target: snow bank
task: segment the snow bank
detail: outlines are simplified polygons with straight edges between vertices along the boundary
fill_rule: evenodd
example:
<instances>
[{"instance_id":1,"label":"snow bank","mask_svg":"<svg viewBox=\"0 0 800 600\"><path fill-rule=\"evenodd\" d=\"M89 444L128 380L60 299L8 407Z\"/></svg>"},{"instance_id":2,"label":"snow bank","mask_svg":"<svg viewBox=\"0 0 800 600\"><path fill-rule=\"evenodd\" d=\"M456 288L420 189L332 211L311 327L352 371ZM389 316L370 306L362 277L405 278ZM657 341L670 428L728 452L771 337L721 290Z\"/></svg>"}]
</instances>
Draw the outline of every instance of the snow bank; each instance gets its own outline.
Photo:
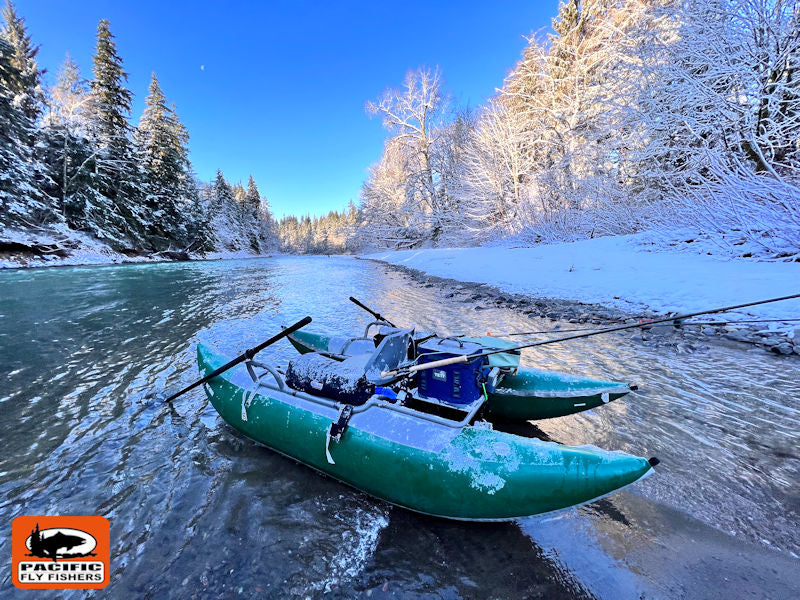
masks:
<instances>
[{"instance_id":1,"label":"snow bank","mask_svg":"<svg viewBox=\"0 0 800 600\"><path fill-rule=\"evenodd\" d=\"M691 312L774 297L800 293L800 262L764 262L694 254L676 249L654 249L642 234L636 234L530 247L489 247L393 251L374 253L365 257L416 269L435 276L488 284L507 292L540 297L560 298L636 310ZM800 298L746 309L741 313L763 318L800 318Z\"/></svg>"},{"instance_id":2,"label":"snow bank","mask_svg":"<svg viewBox=\"0 0 800 600\"><path fill-rule=\"evenodd\" d=\"M84 233L68 229L62 226L49 232L39 231L35 233L6 229L0 230L0 246L12 244L19 245L15 249L0 251L0 269L10 269L30 267L63 266L102 265L128 263L159 262L170 260L168 256L156 254L148 256L131 256L114 251L104 242ZM191 253L187 255L193 260L208 260L270 257L274 254L257 254L251 251L237 250L203 253ZM52 254L37 254L34 248L46 246L59 250Z\"/></svg>"}]
</instances>

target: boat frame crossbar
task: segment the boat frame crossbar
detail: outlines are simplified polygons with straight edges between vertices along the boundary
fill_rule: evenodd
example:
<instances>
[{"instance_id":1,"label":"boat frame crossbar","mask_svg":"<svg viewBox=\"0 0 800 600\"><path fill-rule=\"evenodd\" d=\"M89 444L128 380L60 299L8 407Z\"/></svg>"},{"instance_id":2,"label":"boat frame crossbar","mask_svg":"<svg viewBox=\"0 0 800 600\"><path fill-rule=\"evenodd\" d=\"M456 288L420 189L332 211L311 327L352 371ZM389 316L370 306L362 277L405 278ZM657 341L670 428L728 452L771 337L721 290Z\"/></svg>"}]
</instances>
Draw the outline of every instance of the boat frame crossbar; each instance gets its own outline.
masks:
<instances>
[{"instance_id":1,"label":"boat frame crossbar","mask_svg":"<svg viewBox=\"0 0 800 600\"><path fill-rule=\"evenodd\" d=\"M369 332L370 328L374 326L383 327L387 325L388 322L375 320L367 324L364 331L364 335L362 339L373 340L369 336Z\"/></svg>"},{"instance_id":2,"label":"boat frame crossbar","mask_svg":"<svg viewBox=\"0 0 800 600\"><path fill-rule=\"evenodd\" d=\"M252 359L245 362L248 373L255 385L250 395L255 394L262 388L290 395L340 412L347 405L322 397L316 396L288 387L280 373L275 367ZM487 399L483 396L469 405L464 417L458 421L435 415L422 412L390 401L384 396L374 395L362 405L353 406L352 414L362 413L373 408L381 408L451 428L461 429L469 425ZM257 368L263 370L260 374L256 372ZM269 377L274 378L274 383L269 381Z\"/></svg>"}]
</instances>

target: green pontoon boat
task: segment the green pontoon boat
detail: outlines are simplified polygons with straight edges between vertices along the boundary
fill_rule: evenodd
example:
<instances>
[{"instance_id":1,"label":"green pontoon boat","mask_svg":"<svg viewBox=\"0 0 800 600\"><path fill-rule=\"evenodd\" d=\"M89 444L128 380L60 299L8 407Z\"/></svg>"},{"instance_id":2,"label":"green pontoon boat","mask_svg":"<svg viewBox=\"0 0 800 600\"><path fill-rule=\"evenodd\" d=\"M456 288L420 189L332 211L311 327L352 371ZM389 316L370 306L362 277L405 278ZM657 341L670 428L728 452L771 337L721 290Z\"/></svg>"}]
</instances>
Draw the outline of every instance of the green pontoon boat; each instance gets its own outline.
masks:
<instances>
[{"instance_id":1,"label":"green pontoon boat","mask_svg":"<svg viewBox=\"0 0 800 600\"><path fill-rule=\"evenodd\" d=\"M314 352L293 358L285 371L251 359L209 380L203 387L211 403L229 425L255 441L382 500L418 512L451 519L485 521L507 520L561 509L591 501L630 484L651 473L657 461L591 447L571 447L496 431L481 415L487 397L468 375L486 371L485 358L429 369L423 395L398 390L398 372L410 364L407 354L412 332L400 331L391 333L366 352L337 361ZM197 352L200 371L207 376L229 360L201 344Z\"/></svg>"},{"instance_id":2,"label":"green pontoon boat","mask_svg":"<svg viewBox=\"0 0 800 600\"><path fill-rule=\"evenodd\" d=\"M487 410L496 416L504 419L522 421L544 419L563 416L595 408L624 396L636 387L626 383L602 380L521 366L519 352L512 351L489 356L490 366L498 368L499 379L496 385L488 390ZM287 337L299 353L322 352L338 360L373 349L386 332L395 331L378 322L368 324L363 337L331 336L310 331L297 331ZM454 339L466 343L476 343L486 348L513 348L516 344L496 337L471 338L462 336ZM378 333L371 336L369 332L372 325L379 325ZM417 334L414 339L426 339L426 334Z\"/></svg>"}]
</instances>

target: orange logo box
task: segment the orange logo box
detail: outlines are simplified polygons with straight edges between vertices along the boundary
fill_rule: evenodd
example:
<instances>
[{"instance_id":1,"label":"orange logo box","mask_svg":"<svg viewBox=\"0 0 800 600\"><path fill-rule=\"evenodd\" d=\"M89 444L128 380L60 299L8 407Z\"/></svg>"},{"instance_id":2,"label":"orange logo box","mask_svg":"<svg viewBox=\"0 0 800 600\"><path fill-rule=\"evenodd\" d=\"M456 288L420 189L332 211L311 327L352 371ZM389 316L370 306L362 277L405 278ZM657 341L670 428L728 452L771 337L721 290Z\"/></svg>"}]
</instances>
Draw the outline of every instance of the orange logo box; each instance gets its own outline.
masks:
<instances>
[{"instance_id":1,"label":"orange logo box","mask_svg":"<svg viewBox=\"0 0 800 600\"><path fill-rule=\"evenodd\" d=\"M110 580L110 524L106 518L98 516L21 516L13 520L12 527L12 577L14 585L20 588L47 589L65 589L72 588L85 589L106 587Z\"/></svg>"}]
</instances>

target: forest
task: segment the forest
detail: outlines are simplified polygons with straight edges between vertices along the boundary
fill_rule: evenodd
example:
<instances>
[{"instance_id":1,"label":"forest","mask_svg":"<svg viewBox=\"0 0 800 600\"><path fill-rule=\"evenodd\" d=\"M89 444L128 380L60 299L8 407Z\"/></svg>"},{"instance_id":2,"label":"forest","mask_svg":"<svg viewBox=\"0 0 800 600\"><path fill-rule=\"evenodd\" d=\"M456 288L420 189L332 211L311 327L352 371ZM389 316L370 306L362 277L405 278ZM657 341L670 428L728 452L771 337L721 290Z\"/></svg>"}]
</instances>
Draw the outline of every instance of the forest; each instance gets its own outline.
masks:
<instances>
[{"instance_id":1,"label":"forest","mask_svg":"<svg viewBox=\"0 0 800 600\"><path fill-rule=\"evenodd\" d=\"M800 12L797 0L713 0L687 3L670 0L562 0L549 33L534 33L494 96L477 109L455 104L438 67L422 67L409 71L400 85L365 103L366 116L380 119L387 133L382 154L370 167L359 196L342 210L316 217L299 215L276 220L252 176L246 184L229 182L220 171L212 182L198 181L189 162L189 135L153 73L140 123L130 124L132 93L107 20L99 21L91 80L82 79L78 65L67 56L52 87L45 88L36 58L38 48L10 0L6 2L0 39L0 251L26 245L42 253L64 253L81 244L98 242L124 254L174 258L216 252L352 253L377 248L478 245L506 241L527 244L653 231L679 236L688 226L737 255L747 250L765 258L789 260L800 257Z\"/></svg>"},{"instance_id":2,"label":"forest","mask_svg":"<svg viewBox=\"0 0 800 600\"><path fill-rule=\"evenodd\" d=\"M0 35L0 162L0 221L4 227L0 247L9 250L26 245L38 253L64 255L83 244L99 242L124 255L179 258L214 250L266 252L275 246L276 230L269 208L251 176L246 189L240 183L230 184L221 173L207 185L196 180L189 159L189 135L153 73L141 119L135 127L130 122L132 92L125 87L127 77L107 20L99 21L91 80L82 79L78 65L67 55L52 87L45 90L36 57L38 50L13 4L9 0L2 11L3 25Z\"/></svg>"},{"instance_id":3,"label":"forest","mask_svg":"<svg viewBox=\"0 0 800 600\"><path fill-rule=\"evenodd\" d=\"M766 257L789 259L800 256L800 11L795 0L712 0L705 2L676 2L669 0L571 0L561 3L549 35L534 35L494 98L474 112L449 104L438 68L422 68L407 74L400 89L390 89L366 106L369 113L381 118L389 135L381 159L373 165L362 190L359 236L395 247L412 247L425 243L446 245L475 244L510 238L526 244L624 234L650 230L676 235L688 224L737 255L738 245Z\"/></svg>"}]
</instances>

